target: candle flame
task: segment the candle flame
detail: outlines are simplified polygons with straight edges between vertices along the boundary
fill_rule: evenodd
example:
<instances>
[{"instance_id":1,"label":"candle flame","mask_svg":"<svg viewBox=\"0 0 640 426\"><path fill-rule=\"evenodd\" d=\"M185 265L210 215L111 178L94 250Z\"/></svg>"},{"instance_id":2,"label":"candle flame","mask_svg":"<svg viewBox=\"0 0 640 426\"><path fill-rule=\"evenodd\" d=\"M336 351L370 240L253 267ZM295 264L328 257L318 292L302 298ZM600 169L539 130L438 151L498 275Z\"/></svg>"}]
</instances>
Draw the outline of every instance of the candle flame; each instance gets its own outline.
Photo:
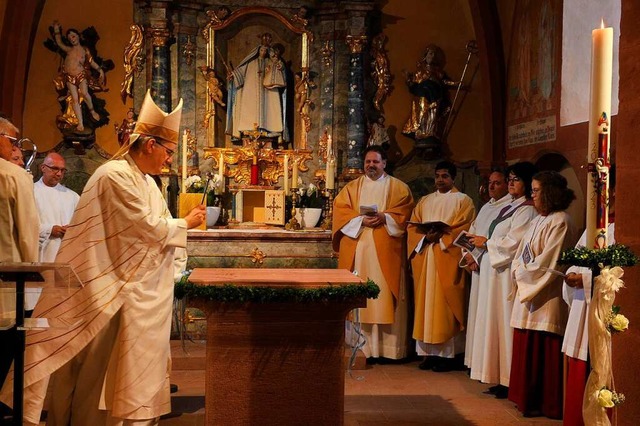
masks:
<instances>
[{"instance_id":1,"label":"candle flame","mask_svg":"<svg viewBox=\"0 0 640 426\"><path fill-rule=\"evenodd\" d=\"M601 20L601 29L604 29L605 28L604 23L604 21L602 17Z\"/></svg>"}]
</instances>

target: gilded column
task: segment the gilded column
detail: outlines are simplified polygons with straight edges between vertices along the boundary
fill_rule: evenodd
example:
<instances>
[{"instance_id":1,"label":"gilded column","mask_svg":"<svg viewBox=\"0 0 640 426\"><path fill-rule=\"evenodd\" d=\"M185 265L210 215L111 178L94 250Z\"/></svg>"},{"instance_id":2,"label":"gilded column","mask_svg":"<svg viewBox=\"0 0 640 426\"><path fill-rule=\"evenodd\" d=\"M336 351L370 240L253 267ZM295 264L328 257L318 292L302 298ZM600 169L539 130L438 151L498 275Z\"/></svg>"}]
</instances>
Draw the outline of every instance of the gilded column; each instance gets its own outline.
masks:
<instances>
[{"instance_id":1,"label":"gilded column","mask_svg":"<svg viewBox=\"0 0 640 426\"><path fill-rule=\"evenodd\" d=\"M365 35L357 36L347 35L346 40L350 52L349 75L349 81L347 102L348 110L347 135L347 161L345 175L361 174L363 170L362 152L365 146L365 129L366 125L365 116L364 93L363 58L363 49L367 39Z\"/></svg>"}]
</instances>

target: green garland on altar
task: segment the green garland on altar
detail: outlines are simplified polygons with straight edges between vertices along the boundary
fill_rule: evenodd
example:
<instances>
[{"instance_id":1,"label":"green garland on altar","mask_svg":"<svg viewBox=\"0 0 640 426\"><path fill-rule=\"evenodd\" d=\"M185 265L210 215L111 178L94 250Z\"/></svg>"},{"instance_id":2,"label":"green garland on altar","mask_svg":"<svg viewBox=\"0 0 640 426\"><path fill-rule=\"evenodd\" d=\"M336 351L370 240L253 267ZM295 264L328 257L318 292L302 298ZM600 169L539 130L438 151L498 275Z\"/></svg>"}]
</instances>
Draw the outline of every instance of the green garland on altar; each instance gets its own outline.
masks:
<instances>
[{"instance_id":1,"label":"green garland on altar","mask_svg":"<svg viewBox=\"0 0 640 426\"><path fill-rule=\"evenodd\" d=\"M562 253L558 263L590 268L594 270L598 268L620 266L618 267L633 266L638 263L639 259L627 246L620 244L615 244L602 249L591 249L582 246L565 250Z\"/></svg>"},{"instance_id":2,"label":"green garland on altar","mask_svg":"<svg viewBox=\"0 0 640 426\"><path fill-rule=\"evenodd\" d=\"M303 303L333 301L345 301L360 297L377 298L380 291L379 287L371 280L368 280L366 284L351 284L339 286L328 286L315 289L288 287L279 288L271 287L261 287L239 286L231 284L225 284L221 286L210 286L196 285L188 281L188 273L185 273L180 281L175 285L174 294L177 299L182 299L186 297L202 299L210 301L244 303L248 302L257 303L273 303L292 302Z\"/></svg>"}]
</instances>

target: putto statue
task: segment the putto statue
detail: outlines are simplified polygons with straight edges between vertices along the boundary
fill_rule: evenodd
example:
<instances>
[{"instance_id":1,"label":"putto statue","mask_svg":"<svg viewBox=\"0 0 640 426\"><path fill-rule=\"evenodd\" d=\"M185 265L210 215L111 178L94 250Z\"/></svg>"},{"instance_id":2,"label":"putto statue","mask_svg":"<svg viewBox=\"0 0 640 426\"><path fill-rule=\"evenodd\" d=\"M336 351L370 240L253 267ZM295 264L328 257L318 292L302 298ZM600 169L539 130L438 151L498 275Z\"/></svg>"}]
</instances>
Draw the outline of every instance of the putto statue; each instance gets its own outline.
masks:
<instances>
[{"instance_id":1,"label":"putto statue","mask_svg":"<svg viewBox=\"0 0 640 426\"><path fill-rule=\"evenodd\" d=\"M266 132L268 137L280 137L285 144L289 139L286 123L286 104L287 88L286 72L283 62L280 57L283 49L271 45L272 35L264 32L261 36L261 43L244 58L237 67L229 71L228 76L227 122L226 133L237 139L241 139L243 133L253 131L256 124L259 130Z\"/></svg>"},{"instance_id":2,"label":"putto statue","mask_svg":"<svg viewBox=\"0 0 640 426\"><path fill-rule=\"evenodd\" d=\"M442 138L447 116L451 110L448 89L456 87L458 83L450 80L443 70L445 59L443 51L437 45L428 45L423 58L418 61L415 73L407 73L406 80L409 90L413 97L410 115L401 132L414 139L417 147L431 147L439 145Z\"/></svg>"},{"instance_id":3,"label":"putto statue","mask_svg":"<svg viewBox=\"0 0 640 426\"><path fill-rule=\"evenodd\" d=\"M108 123L108 112L104 109L105 101L96 98L94 94L98 92L107 91L105 73L115 67L112 60L103 60L97 56L95 46L99 38L94 27L90 27L81 32L74 29L68 29L63 37L59 22L55 20L50 28L52 38L45 40L45 47L61 55L61 62L59 68L59 74L54 81L63 113L57 117L57 125L66 137L89 136L94 137L94 129Z\"/></svg>"}]
</instances>

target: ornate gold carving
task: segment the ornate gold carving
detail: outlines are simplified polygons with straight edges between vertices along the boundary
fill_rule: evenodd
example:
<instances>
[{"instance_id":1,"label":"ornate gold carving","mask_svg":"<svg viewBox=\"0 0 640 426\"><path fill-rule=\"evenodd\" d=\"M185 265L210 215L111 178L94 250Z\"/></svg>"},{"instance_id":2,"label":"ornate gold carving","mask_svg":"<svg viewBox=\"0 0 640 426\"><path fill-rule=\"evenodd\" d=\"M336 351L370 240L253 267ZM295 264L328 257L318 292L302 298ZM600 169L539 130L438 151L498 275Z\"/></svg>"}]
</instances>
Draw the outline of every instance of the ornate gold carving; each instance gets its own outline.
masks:
<instances>
[{"instance_id":1,"label":"ornate gold carving","mask_svg":"<svg viewBox=\"0 0 640 426\"><path fill-rule=\"evenodd\" d=\"M346 42L350 49L350 53L355 54L362 53L364 45L368 37L364 35L360 36L356 36L348 35L346 38Z\"/></svg>"},{"instance_id":2,"label":"ornate gold carving","mask_svg":"<svg viewBox=\"0 0 640 426\"><path fill-rule=\"evenodd\" d=\"M187 140L187 159L191 159L197 151L197 138L193 135L192 134L191 129L186 128L188 129L185 129Z\"/></svg>"},{"instance_id":3,"label":"ornate gold carving","mask_svg":"<svg viewBox=\"0 0 640 426\"><path fill-rule=\"evenodd\" d=\"M170 31L166 28L152 28L147 31L152 36L152 45L155 47L162 47L167 45L171 35Z\"/></svg>"},{"instance_id":4,"label":"ornate gold carving","mask_svg":"<svg viewBox=\"0 0 640 426\"><path fill-rule=\"evenodd\" d=\"M212 158L214 161L214 167L219 167L218 163L221 151L222 152L225 165L230 167L225 167L225 175L234 180L236 185L249 185L250 181L250 169L255 155L261 172L259 179L259 185L267 187L277 185L280 177L284 175L283 158L284 154L289 154L290 164L297 165L299 172L306 172L310 170L306 163L313 160L312 151L308 150L277 150L270 148L263 148L256 151L254 147L250 146L246 146L239 148L204 148L204 159Z\"/></svg>"},{"instance_id":5,"label":"ornate gold carving","mask_svg":"<svg viewBox=\"0 0 640 426\"><path fill-rule=\"evenodd\" d=\"M333 46L331 41L327 40L321 50L322 57L324 66L327 67L331 67L331 66L333 62L333 55L335 52L335 50Z\"/></svg>"},{"instance_id":6,"label":"ornate gold carving","mask_svg":"<svg viewBox=\"0 0 640 426\"><path fill-rule=\"evenodd\" d=\"M264 252L258 249L258 247L256 247L250 252L251 253L247 256L252 258L251 262L257 265L255 266L262 265L263 261L267 256Z\"/></svg>"},{"instance_id":7,"label":"ornate gold carving","mask_svg":"<svg viewBox=\"0 0 640 426\"><path fill-rule=\"evenodd\" d=\"M377 111L382 111L382 104L388 95L390 88L390 83L391 79L389 67L389 60L384 45L387 39L387 38L382 32L373 38L371 48L371 54L373 58L371 62L372 72L371 74L376 85L376 92L374 96L374 106Z\"/></svg>"},{"instance_id":8,"label":"ornate gold carving","mask_svg":"<svg viewBox=\"0 0 640 426\"><path fill-rule=\"evenodd\" d=\"M203 65L198 68L202 73L207 83L207 91L208 101L206 104L203 122L203 127L208 129L209 125L210 119L216 115L215 104L225 107L226 105L223 101L223 96L221 79L217 77L213 68Z\"/></svg>"},{"instance_id":9,"label":"ornate gold carving","mask_svg":"<svg viewBox=\"0 0 640 426\"><path fill-rule=\"evenodd\" d=\"M131 34L130 40L124 50L123 60L125 73L120 92L123 103L126 103L126 96L133 97L132 90L131 90L134 77L139 75L143 68L143 46L144 42L143 27L139 25L134 24L130 26Z\"/></svg>"},{"instance_id":10,"label":"ornate gold carving","mask_svg":"<svg viewBox=\"0 0 640 426\"><path fill-rule=\"evenodd\" d=\"M318 147L318 158L321 159L326 162L327 160L327 148L329 139L328 128L325 128L325 129L322 135L319 140Z\"/></svg>"},{"instance_id":11,"label":"ornate gold carving","mask_svg":"<svg viewBox=\"0 0 640 426\"><path fill-rule=\"evenodd\" d=\"M308 19L306 19L306 18L308 11L307 7L303 6L301 6L297 13L292 16L291 21L292 23L296 24L304 29L308 24Z\"/></svg>"},{"instance_id":12,"label":"ornate gold carving","mask_svg":"<svg viewBox=\"0 0 640 426\"><path fill-rule=\"evenodd\" d=\"M200 32L207 43L208 43L210 39L209 35L209 31L212 27L217 26L223 24L225 19L229 16L230 12L229 8L225 6L221 6L216 10L210 10L206 11L206 15L210 19Z\"/></svg>"},{"instance_id":13,"label":"ornate gold carving","mask_svg":"<svg viewBox=\"0 0 640 426\"><path fill-rule=\"evenodd\" d=\"M195 55L196 44L191 41L190 35L187 36L187 41L184 46L183 49L183 55L185 58L185 63L190 66L193 62Z\"/></svg>"},{"instance_id":14,"label":"ornate gold carving","mask_svg":"<svg viewBox=\"0 0 640 426\"><path fill-rule=\"evenodd\" d=\"M297 105L296 109L300 116L303 124L304 133L309 133L312 123L311 124L310 111L315 105L313 101L309 98L310 90L318 87L310 78L308 71L303 71L295 74L295 97Z\"/></svg>"}]
</instances>

